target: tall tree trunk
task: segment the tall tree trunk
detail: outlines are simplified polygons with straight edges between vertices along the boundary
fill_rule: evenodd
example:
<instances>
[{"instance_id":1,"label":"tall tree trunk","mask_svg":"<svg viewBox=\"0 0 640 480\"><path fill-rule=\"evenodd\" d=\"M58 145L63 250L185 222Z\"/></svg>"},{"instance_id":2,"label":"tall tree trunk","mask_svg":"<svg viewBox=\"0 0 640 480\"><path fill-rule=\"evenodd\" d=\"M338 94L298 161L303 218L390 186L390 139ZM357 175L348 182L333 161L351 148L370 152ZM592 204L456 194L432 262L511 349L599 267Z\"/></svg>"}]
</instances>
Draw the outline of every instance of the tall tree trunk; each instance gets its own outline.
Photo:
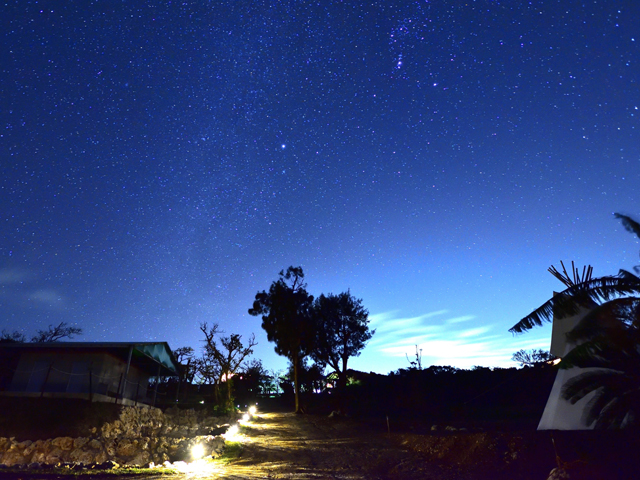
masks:
<instances>
[{"instance_id":1,"label":"tall tree trunk","mask_svg":"<svg viewBox=\"0 0 640 480\"><path fill-rule=\"evenodd\" d=\"M347 358L342 358L342 369L338 373L337 397L338 403L338 411L343 414L347 413L346 397L347 375Z\"/></svg>"},{"instance_id":2,"label":"tall tree trunk","mask_svg":"<svg viewBox=\"0 0 640 480\"><path fill-rule=\"evenodd\" d=\"M228 404L230 409L234 408L233 407L232 387L232 381L231 377L228 377L226 382L227 386L228 398Z\"/></svg>"},{"instance_id":3,"label":"tall tree trunk","mask_svg":"<svg viewBox=\"0 0 640 480\"><path fill-rule=\"evenodd\" d=\"M299 398L299 356L296 352L292 358L293 362L294 372L294 386L295 408L295 413L303 413L300 409Z\"/></svg>"}]
</instances>

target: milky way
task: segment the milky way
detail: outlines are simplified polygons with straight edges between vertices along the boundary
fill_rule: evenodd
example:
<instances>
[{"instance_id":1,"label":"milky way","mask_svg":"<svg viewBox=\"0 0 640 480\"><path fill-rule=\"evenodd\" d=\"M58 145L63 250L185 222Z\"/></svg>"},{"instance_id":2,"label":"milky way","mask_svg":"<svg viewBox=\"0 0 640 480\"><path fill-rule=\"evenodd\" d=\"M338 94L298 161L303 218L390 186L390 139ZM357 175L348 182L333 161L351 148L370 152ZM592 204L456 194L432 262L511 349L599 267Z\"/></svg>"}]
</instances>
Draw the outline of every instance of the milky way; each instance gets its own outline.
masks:
<instances>
[{"instance_id":1,"label":"milky way","mask_svg":"<svg viewBox=\"0 0 640 480\"><path fill-rule=\"evenodd\" d=\"M84 328L83 341L168 341L171 347L201 346L200 322L218 322L227 333L258 334L258 355L268 367L283 368L260 328L259 320L246 314L256 292L267 288L282 268L302 265L313 295L348 290L363 301L379 331L355 367L383 372L409 365L404 354L423 347L424 364L505 365L518 348L548 346L548 329L512 339L506 330L561 287L545 270L562 260L592 265L599 276L636 263L638 242L612 218L615 210L638 218L640 32L636 2L604 1L335 2L282 1L278 2L30 2L21 0L3 5L0 51L0 150L1 154L0 327L27 333L64 321Z\"/></svg>"}]
</instances>

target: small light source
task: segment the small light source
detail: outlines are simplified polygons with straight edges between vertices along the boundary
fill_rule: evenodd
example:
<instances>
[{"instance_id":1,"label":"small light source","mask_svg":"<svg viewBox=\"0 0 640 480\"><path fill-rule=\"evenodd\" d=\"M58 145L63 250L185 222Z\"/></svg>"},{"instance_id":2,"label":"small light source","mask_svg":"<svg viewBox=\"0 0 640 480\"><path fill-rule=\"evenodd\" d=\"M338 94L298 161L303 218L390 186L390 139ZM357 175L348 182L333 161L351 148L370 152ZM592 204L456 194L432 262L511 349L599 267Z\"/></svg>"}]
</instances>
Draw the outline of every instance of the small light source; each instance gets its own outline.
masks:
<instances>
[{"instance_id":1,"label":"small light source","mask_svg":"<svg viewBox=\"0 0 640 480\"><path fill-rule=\"evenodd\" d=\"M201 399L200 404L204 404L205 403L203 399L202 401Z\"/></svg>"},{"instance_id":2,"label":"small light source","mask_svg":"<svg viewBox=\"0 0 640 480\"><path fill-rule=\"evenodd\" d=\"M204 446L201 444L197 444L193 446L192 445L191 452L192 457L195 461L203 457L204 455Z\"/></svg>"},{"instance_id":3,"label":"small light source","mask_svg":"<svg viewBox=\"0 0 640 480\"><path fill-rule=\"evenodd\" d=\"M249 409L249 414L253 416L254 415L256 415L257 411L257 407L255 406L251 406Z\"/></svg>"},{"instance_id":4,"label":"small light source","mask_svg":"<svg viewBox=\"0 0 640 480\"><path fill-rule=\"evenodd\" d=\"M242 422L246 422L250 420L251 418L251 416L247 413L245 413L242 418Z\"/></svg>"},{"instance_id":5,"label":"small light source","mask_svg":"<svg viewBox=\"0 0 640 480\"><path fill-rule=\"evenodd\" d=\"M236 425L232 425L227 431L225 435L232 437L238 434L239 430L238 426Z\"/></svg>"}]
</instances>

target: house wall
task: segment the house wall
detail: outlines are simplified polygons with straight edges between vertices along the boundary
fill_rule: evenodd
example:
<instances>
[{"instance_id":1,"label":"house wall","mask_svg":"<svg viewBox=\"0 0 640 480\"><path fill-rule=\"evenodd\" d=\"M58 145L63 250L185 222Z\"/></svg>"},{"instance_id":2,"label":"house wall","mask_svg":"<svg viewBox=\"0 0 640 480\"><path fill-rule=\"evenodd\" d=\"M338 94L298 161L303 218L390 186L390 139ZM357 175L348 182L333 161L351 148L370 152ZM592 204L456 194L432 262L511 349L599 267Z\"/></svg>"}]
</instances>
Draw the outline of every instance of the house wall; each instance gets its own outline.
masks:
<instances>
[{"instance_id":1,"label":"house wall","mask_svg":"<svg viewBox=\"0 0 640 480\"><path fill-rule=\"evenodd\" d=\"M44 394L48 396L88 396L90 392L100 401L117 400L119 391L123 392L122 397L149 404L148 386L150 377L136 366L131 364L125 380L126 360L104 352L77 352L73 353L55 352L24 352L21 356L11 382L7 389L8 392L29 394L33 395Z\"/></svg>"}]
</instances>

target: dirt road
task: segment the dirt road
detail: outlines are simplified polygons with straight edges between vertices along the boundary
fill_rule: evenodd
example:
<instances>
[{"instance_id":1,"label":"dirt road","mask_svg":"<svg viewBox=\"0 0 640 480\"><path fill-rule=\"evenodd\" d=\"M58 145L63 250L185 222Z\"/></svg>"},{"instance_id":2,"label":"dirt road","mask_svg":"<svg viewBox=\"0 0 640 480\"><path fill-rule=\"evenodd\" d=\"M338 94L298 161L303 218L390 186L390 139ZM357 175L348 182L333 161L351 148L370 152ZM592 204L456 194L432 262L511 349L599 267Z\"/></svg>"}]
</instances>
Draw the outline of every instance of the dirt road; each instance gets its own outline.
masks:
<instances>
[{"instance_id":1,"label":"dirt road","mask_svg":"<svg viewBox=\"0 0 640 480\"><path fill-rule=\"evenodd\" d=\"M309 479L371 479L375 480L398 479L432 479L449 478L436 466L422 464L414 455L400 447L388 436L384 426L364 426L348 419L309 415L298 415L291 413L268 413L259 415L246 425L241 439L243 448L239 457L217 474L215 478L232 479L255 479L259 478L304 480Z\"/></svg>"}]
</instances>

